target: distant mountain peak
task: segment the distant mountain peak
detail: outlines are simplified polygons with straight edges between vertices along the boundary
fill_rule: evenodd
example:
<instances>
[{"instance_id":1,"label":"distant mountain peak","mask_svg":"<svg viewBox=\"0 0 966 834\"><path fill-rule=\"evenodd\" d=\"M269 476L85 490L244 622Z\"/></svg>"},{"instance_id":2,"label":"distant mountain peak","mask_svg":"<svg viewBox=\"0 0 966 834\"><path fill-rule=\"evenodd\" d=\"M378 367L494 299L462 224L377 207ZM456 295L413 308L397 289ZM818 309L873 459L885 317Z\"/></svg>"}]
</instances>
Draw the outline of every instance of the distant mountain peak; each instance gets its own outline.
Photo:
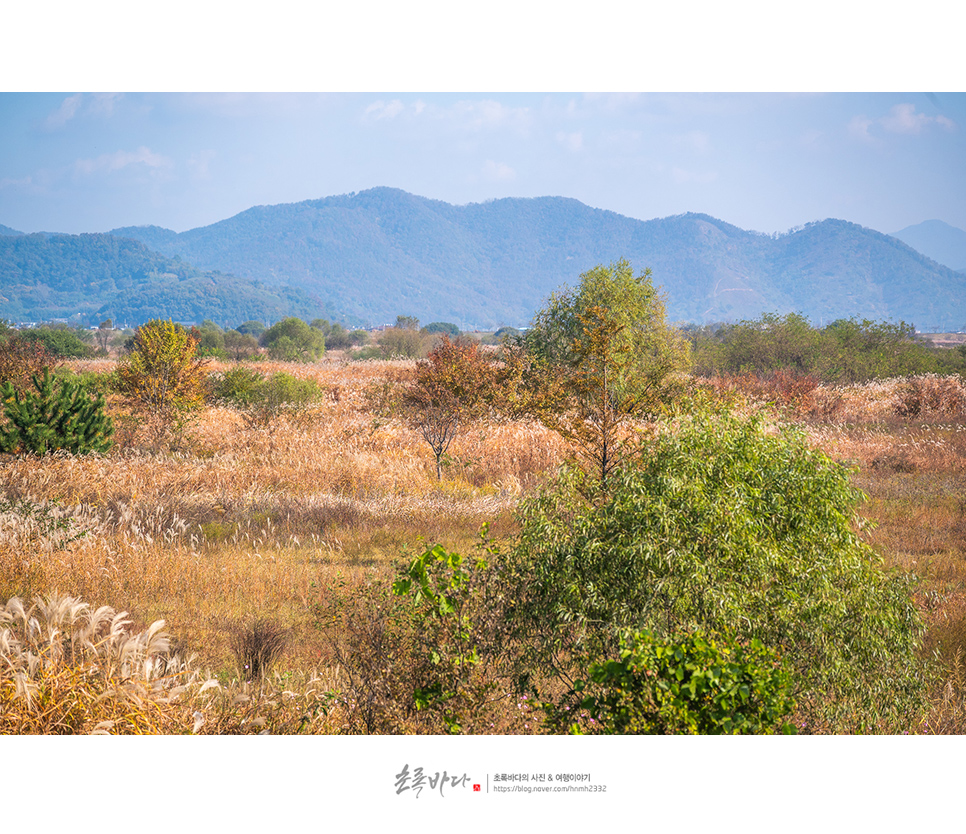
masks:
<instances>
[{"instance_id":1,"label":"distant mountain peak","mask_svg":"<svg viewBox=\"0 0 966 834\"><path fill-rule=\"evenodd\" d=\"M931 219L896 232L891 235L939 263L959 272L966 271L966 231L936 219Z\"/></svg>"}]
</instances>

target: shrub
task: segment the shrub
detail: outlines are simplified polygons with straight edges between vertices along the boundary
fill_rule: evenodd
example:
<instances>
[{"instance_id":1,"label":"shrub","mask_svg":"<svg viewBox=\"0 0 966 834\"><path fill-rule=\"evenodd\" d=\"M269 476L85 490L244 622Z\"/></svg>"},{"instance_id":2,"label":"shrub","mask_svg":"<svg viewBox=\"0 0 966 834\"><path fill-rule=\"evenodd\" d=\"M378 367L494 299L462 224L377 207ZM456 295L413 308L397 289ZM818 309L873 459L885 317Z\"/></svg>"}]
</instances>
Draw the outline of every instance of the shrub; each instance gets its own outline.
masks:
<instances>
[{"instance_id":1,"label":"shrub","mask_svg":"<svg viewBox=\"0 0 966 834\"><path fill-rule=\"evenodd\" d=\"M26 341L43 344L50 353L63 358L86 358L95 354L92 346L84 341L79 333L92 340L93 338L88 332L62 328L41 327L36 329L21 331L20 338Z\"/></svg>"},{"instance_id":2,"label":"shrub","mask_svg":"<svg viewBox=\"0 0 966 834\"><path fill-rule=\"evenodd\" d=\"M312 404L320 399L322 391L314 379L300 380L287 373L279 372L268 378L249 368L237 367L227 371L214 381L213 393L216 398L231 405L239 410L251 426L265 426L283 414L293 417L299 416Z\"/></svg>"},{"instance_id":3,"label":"shrub","mask_svg":"<svg viewBox=\"0 0 966 834\"><path fill-rule=\"evenodd\" d=\"M224 346L226 354L234 361L240 361L244 359L251 359L258 355L259 347L257 338L251 334L244 334L234 330L229 330L224 333Z\"/></svg>"},{"instance_id":4,"label":"shrub","mask_svg":"<svg viewBox=\"0 0 966 834\"><path fill-rule=\"evenodd\" d=\"M395 358L420 358L427 354L431 340L427 335L422 334L416 329L398 326L384 331L377 337L382 358L390 359Z\"/></svg>"},{"instance_id":5,"label":"shrub","mask_svg":"<svg viewBox=\"0 0 966 834\"><path fill-rule=\"evenodd\" d=\"M428 334L445 334L453 338L459 337L461 331L457 325L449 322L431 322L422 328L422 331Z\"/></svg>"},{"instance_id":6,"label":"shrub","mask_svg":"<svg viewBox=\"0 0 966 834\"><path fill-rule=\"evenodd\" d=\"M797 677L793 695L808 720L836 729L871 729L884 722L904 720L919 706L923 680L917 657L922 624L911 598L911 578L884 573L877 555L857 537L855 510L863 495L850 486L848 470L808 446L801 435L788 428L770 432L760 419L743 420L725 415L690 419L667 429L652 443L638 465L614 471L606 495L573 469L521 508L522 532L507 556L511 582L509 615L531 646L521 656L522 664L572 675L564 659L570 651L593 657L613 655L618 628L650 629L663 636L699 629L726 633L774 647L793 665Z\"/></svg>"},{"instance_id":7,"label":"shrub","mask_svg":"<svg viewBox=\"0 0 966 834\"><path fill-rule=\"evenodd\" d=\"M102 395L106 397L111 394L118 393L118 378L115 369L108 372L86 371L76 372L68 368L62 367L55 370L57 378L68 380L76 383L92 395Z\"/></svg>"},{"instance_id":8,"label":"shrub","mask_svg":"<svg viewBox=\"0 0 966 834\"><path fill-rule=\"evenodd\" d=\"M57 379L46 368L42 379L34 376L35 391L22 396L9 381L0 386L8 427L0 430L0 449L7 451L23 451L41 455L58 450L64 450L74 454L103 453L111 448L114 428L111 419L104 414L104 400L102 396L91 397L81 385L68 379Z\"/></svg>"},{"instance_id":9,"label":"shrub","mask_svg":"<svg viewBox=\"0 0 966 834\"><path fill-rule=\"evenodd\" d=\"M928 414L949 415L962 414L966 409L966 391L959 377L944 377L932 374L910 377L902 386L899 393L899 401L895 408L896 415L917 417Z\"/></svg>"},{"instance_id":10,"label":"shrub","mask_svg":"<svg viewBox=\"0 0 966 834\"><path fill-rule=\"evenodd\" d=\"M590 663L587 681L579 680L561 704L547 705L549 726L554 729L568 729L574 734L769 734L779 731L793 733L793 726L782 721L796 706L788 693L792 679L776 654L754 639L747 646L726 638L716 638L697 633L662 639L649 630L622 635L620 659Z\"/></svg>"},{"instance_id":11,"label":"shrub","mask_svg":"<svg viewBox=\"0 0 966 834\"><path fill-rule=\"evenodd\" d=\"M226 346L226 333L216 324L210 320L206 320L197 328L191 328L198 341L198 355L223 359L227 357Z\"/></svg>"},{"instance_id":12,"label":"shrub","mask_svg":"<svg viewBox=\"0 0 966 834\"><path fill-rule=\"evenodd\" d=\"M159 438L172 428L177 428L189 412L203 406L206 378L204 361L196 356L198 340L181 326L170 321L154 320L139 327L133 337L130 353L117 367L119 388L133 406L147 415L153 423L152 430Z\"/></svg>"},{"instance_id":13,"label":"shrub","mask_svg":"<svg viewBox=\"0 0 966 834\"><path fill-rule=\"evenodd\" d=\"M478 581L488 567L485 558L468 559L437 544L414 559L406 570L393 584L393 594L410 599L415 636L413 654L415 660L413 700L416 709L435 713L450 733L458 733L481 712L491 697L495 684L484 675L484 656L491 656L493 652L481 651L481 643L486 641L486 628L478 613L486 609L485 588Z\"/></svg>"},{"instance_id":14,"label":"shrub","mask_svg":"<svg viewBox=\"0 0 966 834\"><path fill-rule=\"evenodd\" d=\"M210 384L213 398L238 408L244 408L252 404L257 398L257 391L260 384L264 382L265 377L260 373L252 368L243 366L235 366L221 374L211 375Z\"/></svg>"},{"instance_id":15,"label":"shrub","mask_svg":"<svg viewBox=\"0 0 966 834\"><path fill-rule=\"evenodd\" d=\"M46 368L54 369L61 364L60 358L47 349L43 343L29 341L14 335L0 342L0 382L10 382L17 391L23 394L33 390L33 377L42 375Z\"/></svg>"}]
</instances>

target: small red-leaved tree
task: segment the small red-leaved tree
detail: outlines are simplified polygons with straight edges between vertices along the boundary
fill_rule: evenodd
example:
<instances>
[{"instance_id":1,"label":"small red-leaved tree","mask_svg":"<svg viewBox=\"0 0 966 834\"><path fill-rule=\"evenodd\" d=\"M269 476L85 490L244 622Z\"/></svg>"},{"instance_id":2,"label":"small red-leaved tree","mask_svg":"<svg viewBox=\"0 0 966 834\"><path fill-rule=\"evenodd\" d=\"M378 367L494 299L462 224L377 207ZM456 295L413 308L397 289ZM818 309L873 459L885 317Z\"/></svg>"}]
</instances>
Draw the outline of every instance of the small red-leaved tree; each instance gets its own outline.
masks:
<instances>
[{"instance_id":1,"label":"small red-leaved tree","mask_svg":"<svg viewBox=\"0 0 966 834\"><path fill-rule=\"evenodd\" d=\"M425 360L417 362L413 379L405 388L403 400L410 425L420 432L435 454L437 479L442 479L442 460L455 436L469 423L482 417L487 411L496 370L490 358L476 342L451 339L444 335Z\"/></svg>"}]
</instances>

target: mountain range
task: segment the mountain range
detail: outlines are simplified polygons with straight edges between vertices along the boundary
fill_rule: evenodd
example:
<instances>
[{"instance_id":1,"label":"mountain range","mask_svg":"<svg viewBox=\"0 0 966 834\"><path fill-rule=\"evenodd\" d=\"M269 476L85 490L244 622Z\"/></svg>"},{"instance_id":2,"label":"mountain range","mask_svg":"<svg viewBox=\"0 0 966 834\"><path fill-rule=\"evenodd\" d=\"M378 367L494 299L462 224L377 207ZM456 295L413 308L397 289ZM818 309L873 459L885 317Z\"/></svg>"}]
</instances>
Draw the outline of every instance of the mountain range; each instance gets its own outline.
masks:
<instances>
[{"instance_id":1,"label":"mountain range","mask_svg":"<svg viewBox=\"0 0 966 834\"><path fill-rule=\"evenodd\" d=\"M384 187L361 192L292 204L255 207L218 223L180 233L154 226L118 228L103 236L22 235L0 226L0 316L45 318L44 311L87 301L89 321L111 309L119 321L167 314L179 320L224 319L233 326L250 317L270 321L287 314L340 319L351 325L387 323L399 315L413 315L424 321L450 321L465 329L525 325L550 292L578 281L581 271L624 257L638 270L648 266L665 294L670 320L702 322L754 318L764 312L800 312L817 324L844 317L905 320L924 330L961 329L966 321L966 277L899 239L901 233L937 255L936 242L962 230L922 223L891 236L842 220L827 219L777 236L747 231L701 213L641 221L560 197L508 198L460 207ZM72 246L87 250L88 267L68 270L57 265ZM16 255L16 241L32 240L35 247L46 241L47 260ZM123 270L137 269L136 280L121 280Z\"/></svg>"}]
</instances>

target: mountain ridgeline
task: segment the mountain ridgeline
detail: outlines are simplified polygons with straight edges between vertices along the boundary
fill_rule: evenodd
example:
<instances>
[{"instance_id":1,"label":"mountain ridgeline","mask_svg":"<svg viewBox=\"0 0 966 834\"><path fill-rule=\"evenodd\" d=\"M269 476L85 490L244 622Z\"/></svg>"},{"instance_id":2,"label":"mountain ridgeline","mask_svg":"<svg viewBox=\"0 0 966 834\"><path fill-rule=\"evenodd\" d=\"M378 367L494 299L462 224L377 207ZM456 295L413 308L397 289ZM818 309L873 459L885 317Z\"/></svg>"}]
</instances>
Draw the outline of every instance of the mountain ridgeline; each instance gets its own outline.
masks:
<instances>
[{"instance_id":1,"label":"mountain ridgeline","mask_svg":"<svg viewBox=\"0 0 966 834\"><path fill-rule=\"evenodd\" d=\"M638 269L651 267L655 284L664 288L670 320L702 322L754 318L764 312L799 312L818 324L845 317L904 320L927 330L961 329L966 323L964 276L924 256L900 240L842 220L823 220L786 234L766 235L743 230L701 213L640 221L561 197L510 198L459 207L386 187L293 204L255 207L221 222L179 233L153 226L114 229L109 235L50 236L60 254L48 248L44 264L18 253L15 244L44 236L0 237L0 317L66 317L71 306L86 302L91 320L102 314L123 320L166 315L183 320L194 318L275 320L283 315L336 318L352 324L382 324L408 314L425 321L452 321L467 329L526 325L548 294L598 264L626 258ZM71 245L87 252L87 267L69 268Z\"/></svg>"},{"instance_id":2,"label":"mountain ridgeline","mask_svg":"<svg viewBox=\"0 0 966 834\"><path fill-rule=\"evenodd\" d=\"M249 319L274 320L289 315L318 315L321 303L290 287L263 287L259 282L211 271L204 272L176 258L165 257L133 239L104 234L63 235L42 233L16 236L0 235L0 317L17 322L66 319L79 324L96 324L108 317L119 324L139 324L153 318L167 318L184 322L199 322L206 318L233 325Z\"/></svg>"}]
</instances>

